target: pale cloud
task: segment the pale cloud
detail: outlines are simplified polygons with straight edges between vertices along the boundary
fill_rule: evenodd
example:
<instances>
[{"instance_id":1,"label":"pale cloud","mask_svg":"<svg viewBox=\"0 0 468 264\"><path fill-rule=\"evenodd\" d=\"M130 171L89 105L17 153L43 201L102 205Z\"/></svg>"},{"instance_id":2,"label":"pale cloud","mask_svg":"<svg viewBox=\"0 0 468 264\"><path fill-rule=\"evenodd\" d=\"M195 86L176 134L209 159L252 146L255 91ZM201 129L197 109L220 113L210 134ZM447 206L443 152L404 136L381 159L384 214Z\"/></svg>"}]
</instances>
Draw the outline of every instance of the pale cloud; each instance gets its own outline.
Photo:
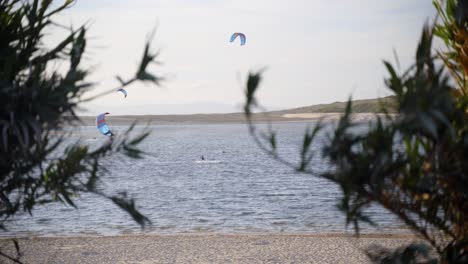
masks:
<instances>
[{"instance_id":1,"label":"pale cloud","mask_svg":"<svg viewBox=\"0 0 468 264\"><path fill-rule=\"evenodd\" d=\"M392 48L398 51L402 65L410 65L423 22L435 14L429 0L389 0L385 1L365 0L360 1L342 0L187 0L98 0L82 0L58 20L62 23L76 25L91 20L89 51L86 64L98 66L91 79L99 81L96 90L103 90L117 85L114 74L128 76L136 69L147 34L157 25L158 29L154 45L155 49L160 49L163 66L152 69L169 77L163 88L159 89L139 84L128 88L129 94L125 102L132 105L167 104L176 104L207 101L235 105L243 100L239 75L244 78L249 70L259 69L266 66L265 80L259 94L261 101L268 105L290 107L344 100L352 93L354 98L370 98L387 94L383 84L384 70L381 60L393 58ZM241 47L228 43L230 34L236 31L244 32L247 36L247 45ZM102 105L116 105L122 103L112 96L93 102Z\"/></svg>"}]
</instances>

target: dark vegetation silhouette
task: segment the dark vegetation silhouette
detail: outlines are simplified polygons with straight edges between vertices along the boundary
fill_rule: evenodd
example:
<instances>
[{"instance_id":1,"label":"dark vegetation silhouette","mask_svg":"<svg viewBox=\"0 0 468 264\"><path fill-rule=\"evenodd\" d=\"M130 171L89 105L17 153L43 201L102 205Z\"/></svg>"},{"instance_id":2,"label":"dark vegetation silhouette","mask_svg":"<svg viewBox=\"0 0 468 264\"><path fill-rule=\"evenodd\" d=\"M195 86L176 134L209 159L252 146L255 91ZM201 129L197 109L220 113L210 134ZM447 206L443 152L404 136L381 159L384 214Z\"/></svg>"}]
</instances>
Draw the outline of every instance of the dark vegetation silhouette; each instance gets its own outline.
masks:
<instances>
[{"instance_id":1,"label":"dark vegetation silhouette","mask_svg":"<svg viewBox=\"0 0 468 264\"><path fill-rule=\"evenodd\" d=\"M32 213L36 206L54 202L59 202L75 207L74 199L83 193L91 193L110 200L126 212L142 227L151 222L136 209L135 202L124 193L116 194L106 194L99 189L100 177L107 171L100 161L116 153L121 153L131 158L142 158L143 153L137 146L149 135L148 130L140 133L132 132L133 125L110 141L103 137L101 146L92 149L77 142L72 144L63 142L70 134L64 128L79 123L80 119L75 112L80 103L117 91L113 88L90 98L84 98L84 93L92 88L93 84L86 80L89 70L80 66L87 45L86 38L87 25L73 29L57 24L54 20L55 15L72 6L75 1L71 0L59 2L48 0L0 0L0 228L5 229L5 222L20 212ZM149 82L158 85L161 79L147 70L149 66L155 62L156 55L150 51L150 44L148 40L145 47L140 65L133 77L127 80L117 77L120 82L120 89L137 81ZM67 31L67 36L51 48L44 45L45 31L51 29ZM18 250L16 256L10 256L0 251L0 255L15 262L20 262L20 254L17 242L13 241ZM57 64L63 66L64 70L55 70Z\"/></svg>"},{"instance_id":2,"label":"dark vegetation silhouette","mask_svg":"<svg viewBox=\"0 0 468 264\"><path fill-rule=\"evenodd\" d=\"M260 148L282 163L298 171L329 180L340 186L343 197L337 207L346 215L346 225L352 225L358 235L361 223L377 224L364 211L372 204L377 204L389 210L426 242L400 248L395 251L379 248L370 248L367 253L375 263L468 263L468 31L468 0L448 0L444 2L433 1L440 17L437 24L424 26L416 52L415 64L401 73L397 57L396 66L387 61L383 61L389 76L385 80L385 84L394 93L396 114L390 114L384 103L381 111L388 114L375 116L375 120L368 123L365 131L356 134L356 128L366 126L366 123L356 123L350 118L354 108L350 99L342 118L331 126L319 121L313 128L309 128L304 132L299 162L292 161L279 154L276 134L271 124L265 129L257 128L252 119L254 109L263 109L255 96L262 78L262 71L249 74L245 90L246 100L244 110L252 137ZM313 157L319 153L330 163L332 169L324 173L314 170ZM434 34L447 45L442 51L433 50L432 43ZM314 145L319 139L323 145L319 152Z\"/></svg>"}]
</instances>

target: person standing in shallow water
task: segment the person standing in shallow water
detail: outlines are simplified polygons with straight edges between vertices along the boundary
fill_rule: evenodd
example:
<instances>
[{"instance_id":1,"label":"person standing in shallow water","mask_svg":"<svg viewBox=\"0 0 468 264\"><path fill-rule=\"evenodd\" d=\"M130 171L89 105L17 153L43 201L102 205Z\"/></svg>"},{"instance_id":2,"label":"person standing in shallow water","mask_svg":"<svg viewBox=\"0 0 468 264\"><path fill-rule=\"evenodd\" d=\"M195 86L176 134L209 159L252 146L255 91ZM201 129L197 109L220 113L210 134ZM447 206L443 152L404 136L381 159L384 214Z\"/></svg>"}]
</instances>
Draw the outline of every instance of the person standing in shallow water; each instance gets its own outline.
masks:
<instances>
[{"instance_id":1,"label":"person standing in shallow water","mask_svg":"<svg viewBox=\"0 0 468 264\"><path fill-rule=\"evenodd\" d=\"M203 155L201 156L201 160L203 160L204 162L205 159Z\"/></svg>"}]
</instances>

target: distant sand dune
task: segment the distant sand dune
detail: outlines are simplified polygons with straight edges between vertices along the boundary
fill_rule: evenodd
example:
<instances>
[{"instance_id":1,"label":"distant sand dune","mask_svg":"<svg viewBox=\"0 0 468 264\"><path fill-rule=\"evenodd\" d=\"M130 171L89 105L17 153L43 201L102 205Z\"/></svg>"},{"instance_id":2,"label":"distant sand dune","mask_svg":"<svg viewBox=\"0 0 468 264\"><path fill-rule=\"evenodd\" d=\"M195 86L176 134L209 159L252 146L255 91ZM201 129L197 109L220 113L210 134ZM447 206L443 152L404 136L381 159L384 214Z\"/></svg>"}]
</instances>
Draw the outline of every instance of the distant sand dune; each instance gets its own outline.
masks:
<instances>
[{"instance_id":1,"label":"distant sand dune","mask_svg":"<svg viewBox=\"0 0 468 264\"><path fill-rule=\"evenodd\" d=\"M311 119L313 120L322 119L330 121L334 120L338 120L343 114L344 113L294 113L290 114L285 114L281 116L285 118L302 119ZM366 113L355 113L350 115L352 120L357 122L370 121L376 119L376 116L384 117L384 114ZM392 116L397 116L394 114L392 114Z\"/></svg>"},{"instance_id":2,"label":"distant sand dune","mask_svg":"<svg viewBox=\"0 0 468 264\"><path fill-rule=\"evenodd\" d=\"M329 119L329 118L333 119L337 119L339 118L341 114L339 113L294 113L290 114L286 114L282 115L282 117L287 118L294 118L313 119L318 119L322 118Z\"/></svg>"}]
</instances>

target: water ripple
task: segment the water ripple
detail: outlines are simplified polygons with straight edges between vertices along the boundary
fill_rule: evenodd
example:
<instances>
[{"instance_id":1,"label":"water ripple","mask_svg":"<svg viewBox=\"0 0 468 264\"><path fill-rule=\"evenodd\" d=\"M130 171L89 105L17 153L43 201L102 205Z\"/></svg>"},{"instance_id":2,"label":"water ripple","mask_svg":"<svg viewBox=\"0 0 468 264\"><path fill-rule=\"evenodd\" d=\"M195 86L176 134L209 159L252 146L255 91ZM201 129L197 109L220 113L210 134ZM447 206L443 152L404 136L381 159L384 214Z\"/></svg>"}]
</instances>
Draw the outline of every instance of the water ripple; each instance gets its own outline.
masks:
<instances>
[{"instance_id":1,"label":"water ripple","mask_svg":"<svg viewBox=\"0 0 468 264\"><path fill-rule=\"evenodd\" d=\"M325 180L308 175L298 174L268 157L253 143L245 126L238 124L218 125L185 125L155 126L151 135L142 147L152 155L142 160L133 160L123 157L106 160L110 173L104 176L102 190L109 194L125 191L137 200L138 208L153 221L153 225L143 231L132 220L129 216L107 200L85 193L77 200L78 210L59 204L51 204L39 207L34 212L34 218L26 214L16 216L6 224L9 230L0 235L69 235L98 234L109 235L146 232L152 233L207 232L266 232L270 231L309 232L339 232L345 230L345 219L335 206L340 197L340 191L336 185ZM275 125L279 130L280 153L292 161L298 160L301 137L306 124L296 123L285 123ZM378 229L388 232L403 232L402 224L382 208L376 206L369 208L368 213L380 225ZM95 144L106 139L98 136L94 127L81 127L81 134L71 140L81 137L84 143ZM326 170L326 163L316 157L314 161L318 170ZM373 232L375 228L363 225L363 231ZM207 162L200 162L201 154L206 158ZM318 142L314 147L318 150L320 146ZM97 141L87 142L95 137Z\"/></svg>"}]
</instances>

